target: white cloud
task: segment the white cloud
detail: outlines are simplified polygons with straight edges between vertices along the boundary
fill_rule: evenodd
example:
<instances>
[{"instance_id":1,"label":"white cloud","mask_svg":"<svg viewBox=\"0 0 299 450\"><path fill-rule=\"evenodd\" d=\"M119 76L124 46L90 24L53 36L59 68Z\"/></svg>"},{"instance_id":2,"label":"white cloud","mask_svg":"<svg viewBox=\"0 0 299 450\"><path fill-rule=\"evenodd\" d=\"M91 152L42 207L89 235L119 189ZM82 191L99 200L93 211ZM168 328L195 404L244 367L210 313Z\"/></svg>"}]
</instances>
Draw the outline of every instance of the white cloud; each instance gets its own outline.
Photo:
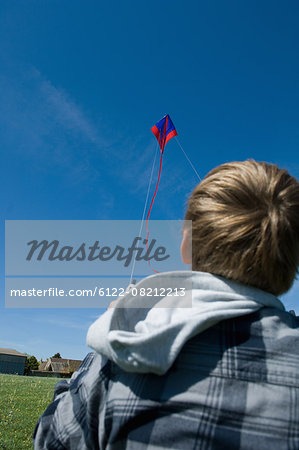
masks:
<instances>
[{"instance_id":1,"label":"white cloud","mask_svg":"<svg viewBox=\"0 0 299 450\"><path fill-rule=\"evenodd\" d=\"M54 327L68 328L80 330L88 332L86 331L91 323L92 322L87 322L79 323L74 321L68 320L63 320L58 317L56 318L42 318L44 319L36 318L32 319L39 322L40 324L41 322L46 324L56 326Z\"/></svg>"},{"instance_id":2,"label":"white cloud","mask_svg":"<svg viewBox=\"0 0 299 450\"><path fill-rule=\"evenodd\" d=\"M8 348L17 350L22 352L23 351L25 350L26 346L23 344L21 344L18 342L7 340L1 340L0 343L1 346L3 346L3 348ZM19 348L23 350L18 350Z\"/></svg>"},{"instance_id":3,"label":"white cloud","mask_svg":"<svg viewBox=\"0 0 299 450\"><path fill-rule=\"evenodd\" d=\"M1 75L0 80L0 88L2 92L2 100L0 108L2 132L1 137L2 144L10 152L21 158L29 159L33 166L40 171L52 169L65 170L67 176L78 182L88 177L91 181L99 177L99 171L92 164L90 159L91 151L95 146L99 155L105 155L105 147L109 144L99 133L97 129L82 108L73 101L64 90L56 87L48 80L34 67L30 67L20 73Z\"/></svg>"},{"instance_id":4,"label":"white cloud","mask_svg":"<svg viewBox=\"0 0 299 450\"><path fill-rule=\"evenodd\" d=\"M104 216L115 207L113 195L109 191L108 184L116 183L123 186L123 189L144 201L146 194L156 148L156 143L152 137L145 138L138 135L123 137L118 130L110 130L95 123L86 110L63 89L56 86L34 67L22 67L22 71L9 69L8 73L0 75L0 88L2 92L2 101L0 105L0 112L2 119L0 126L0 146L19 159L25 159L36 173L55 174L66 179L68 186L79 185L85 192L96 189L102 207L99 215ZM172 195L190 190L191 177L187 177L182 156L182 167L174 166L167 147L163 164L159 195L159 203L163 210L170 208L168 191ZM158 173L160 153L157 149L157 158L151 186L149 202L154 191Z\"/></svg>"}]
</instances>

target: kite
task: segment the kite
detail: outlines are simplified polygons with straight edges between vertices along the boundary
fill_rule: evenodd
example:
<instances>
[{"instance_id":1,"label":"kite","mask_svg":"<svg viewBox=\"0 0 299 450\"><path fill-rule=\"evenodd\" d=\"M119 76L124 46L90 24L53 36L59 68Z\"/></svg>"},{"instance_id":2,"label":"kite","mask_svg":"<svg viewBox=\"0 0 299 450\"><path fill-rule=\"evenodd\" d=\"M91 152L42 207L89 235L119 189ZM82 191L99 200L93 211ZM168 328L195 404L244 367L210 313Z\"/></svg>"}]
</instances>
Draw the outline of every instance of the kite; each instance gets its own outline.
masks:
<instances>
[{"instance_id":1,"label":"kite","mask_svg":"<svg viewBox=\"0 0 299 450\"><path fill-rule=\"evenodd\" d=\"M168 114L165 116L151 128L151 130L155 136L159 144L161 152L160 163L158 178L155 190L149 209L146 220L146 226L147 236L146 241L148 247L148 236L149 238L148 222L152 208L157 192L159 184L161 173L163 157L164 149L168 141L172 138L178 134L171 119ZM153 271L158 272L153 269Z\"/></svg>"},{"instance_id":2,"label":"kite","mask_svg":"<svg viewBox=\"0 0 299 450\"><path fill-rule=\"evenodd\" d=\"M161 153L165 152L164 151L165 146L169 140L173 137L177 135L177 133L172 121L171 120L169 116L170 115L166 115L158 122L153 126L151 130L155 136L158 141L159 145L160 145Z\"/></svg>"},{"instance_id":3,"label":"kite","mask_svg":"<svg viewBox=\"0 0 299 450\"><path fill-rule=\"evenodd\" d=\"M159 184L161 174L163 155L165 147L168 141L174 137L177 136L177 132L171 119L168 114L158 122L154 125L151 129L157 140L161 150L160 163L158 178L155 190L148 212L146 219L146 226L147 236L145 241L148 255L149 256L148 244L149 232L148 227L148 223L153 204L156 196ZM144 220L148 197L151 185L153 172L155 166L156 156L156 152L153 164L150 179L148 185L148 189L139 233L139 237L141 236ZM178 139L176 138L177 143L181 149L183 153L193 170L200 182L201 182L201 179L190 159L184 150ZM133 279L133 275L135 266L136 258L135 258L133 263L132 268L130 279L130 286ZM153 272L160 273L158 272L152 268ZM149 266L151 266L149 258L148 260Z\"/></svg>"}]
</instances>

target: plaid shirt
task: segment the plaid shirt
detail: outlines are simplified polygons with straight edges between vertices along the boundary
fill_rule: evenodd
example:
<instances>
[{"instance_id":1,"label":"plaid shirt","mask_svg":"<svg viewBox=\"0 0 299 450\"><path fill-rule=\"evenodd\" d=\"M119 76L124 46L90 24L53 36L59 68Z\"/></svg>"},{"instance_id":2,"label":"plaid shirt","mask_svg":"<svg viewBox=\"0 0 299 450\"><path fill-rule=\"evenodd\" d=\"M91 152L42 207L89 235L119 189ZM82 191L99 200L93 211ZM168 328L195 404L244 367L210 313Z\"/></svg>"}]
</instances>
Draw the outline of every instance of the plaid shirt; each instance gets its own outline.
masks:
<instances>
[{"instance_id":1,"label":"plaid shirt","mask_svg":"<svg viewBox=\"0 0 299 450\"><path fill-rule=\"evenodd\" d=\"M56 385L54 400L41 418L35 430L35 449L137 449L181 449L221 450L246 449L270 450L299 449L299 319L286 312L271 308L263 308L256 313L234 319L223 321L193 338L186 343L171 369L165 375L141 374L124 372L114 363L95 353L89 353L70 381L63 380Z\"/></svg>"}]
</instances>

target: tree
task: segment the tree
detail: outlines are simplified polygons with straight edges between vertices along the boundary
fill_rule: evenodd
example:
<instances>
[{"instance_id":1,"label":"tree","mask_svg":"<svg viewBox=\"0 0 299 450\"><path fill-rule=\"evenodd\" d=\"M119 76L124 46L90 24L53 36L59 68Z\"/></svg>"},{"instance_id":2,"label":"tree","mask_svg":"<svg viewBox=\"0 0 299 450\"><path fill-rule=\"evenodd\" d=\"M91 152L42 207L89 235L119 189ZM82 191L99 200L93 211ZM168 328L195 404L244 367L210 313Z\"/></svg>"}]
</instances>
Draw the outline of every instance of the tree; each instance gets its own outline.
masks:
<instances>
[{"instance_id":1,"label":"tree","mask_svg":"<svg viewBox=\"0 0 299 450\"><path fill-rule=\"evenodd\" d=\"M32 355L28 357L27 356L25 364L24 375L29 375L32 369L33 370L37 370L39 366L39 364L35 356L33 355Z\"/></svg>"},{"instance_id":2,"label":"tree","mask_svg":"<svg viewBox=\"0 0 299 450\"><path fill-rule=\"evenodd\" d=\"M61 356L60 353L56 353L55 355L50 358L60 358L61 360Z\"/></svg>"}]
</instances>

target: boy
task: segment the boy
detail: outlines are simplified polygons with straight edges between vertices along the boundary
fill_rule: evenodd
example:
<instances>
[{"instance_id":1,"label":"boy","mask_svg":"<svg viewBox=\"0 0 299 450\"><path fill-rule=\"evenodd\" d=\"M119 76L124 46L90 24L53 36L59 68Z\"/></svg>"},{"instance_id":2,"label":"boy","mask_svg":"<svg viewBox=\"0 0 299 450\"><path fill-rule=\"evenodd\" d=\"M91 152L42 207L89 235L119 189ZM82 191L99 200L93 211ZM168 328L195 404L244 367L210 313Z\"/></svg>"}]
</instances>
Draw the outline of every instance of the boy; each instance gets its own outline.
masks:
<instances>
[{"instance_id":1,"label":"boy","mask_svg":"<svg viewBox=\"0 0 299 450\"><path fill-rule=\"evenodd\" d=\"M286 172L274 165L252 161L226 163L212 170L191 194L185 218L192 221L192 255L189 235L185 231L181 248L182 257L186 265L192 263L193 271L159 274L141 281L135 288L160 287L168 283L178 286L183 276L191 281L192 308L136 308L129 295L124 300L129 308L111 308L89 328L87 342L96 352L87 356L70 382L62 381L56 387L54 400L40 420L35 431L35 449L222 449L276 449L299 448L299 320L287 312L277 297L291 288L299 262L299 183Z\"/></svg>"}]
</instances>

